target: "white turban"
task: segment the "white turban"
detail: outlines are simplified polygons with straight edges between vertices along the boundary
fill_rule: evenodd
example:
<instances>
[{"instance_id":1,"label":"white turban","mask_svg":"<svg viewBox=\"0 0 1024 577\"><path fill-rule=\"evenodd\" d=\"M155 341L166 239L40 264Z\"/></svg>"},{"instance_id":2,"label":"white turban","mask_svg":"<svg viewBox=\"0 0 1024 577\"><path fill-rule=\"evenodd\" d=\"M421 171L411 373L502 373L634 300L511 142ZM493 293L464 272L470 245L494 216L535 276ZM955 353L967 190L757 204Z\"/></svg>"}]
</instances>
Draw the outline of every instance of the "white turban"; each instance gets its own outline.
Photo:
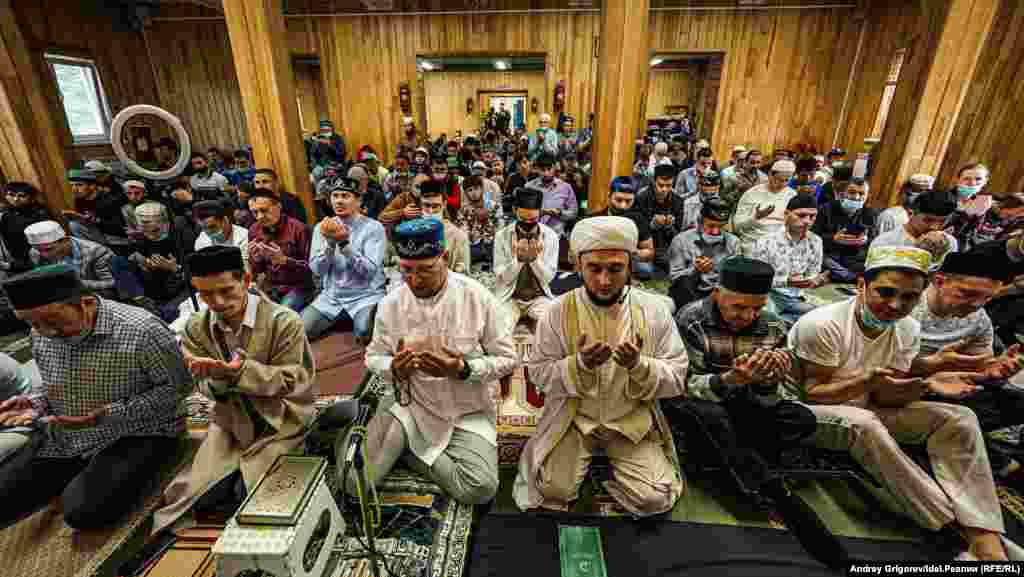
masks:
<instances>
[{"instance_id":1,"label":"white turban","mask_svg":"<svg viewBox=\"0 0 1024 577\"><path fill-rule=\"evenodd\" d=\"M654 148L655 153L662 154L666 154L668 151L668 144L665 142L658 142Z\"/></svg>"},{"instance_id":2,"label":"white turban","mask_svg":"<svg viewBox=\"0 0 1024 577\"><path fill-rule=\"evenodd\" d=\"M587 252L598 250L621 250L632 254L637 251L639 233L636 225L631 219L617 216L601 216L587 218L580 221L574 226L570 240L570 248L573 254L578 257Z\"/></svg>"},{"instance_id":3,"label":"white turban","mask_svg":"<svg viewBox=\"0 0 1024 577\"><path fill-rule=\"evenodd\" d=\"M52 243L61 240L67 236L60 224L52 220L48 220L35 223L25 228L24 233L28 243L35 246Z\"/></svg>"},{"instance_id":4,"label":"white turban","mask_svg":"<svg viewBox=\"0 0 1024 577\"><path fill-rule=\"evenodd\" d=\"M550 114L546 113L540 114L539 121L544 122L550 122L551 118Z\"/></svg>"},{"instance_id":5,"label":"white turban","mask_svg":"<svg viewBox=\"0 0 1024 577\"><path fill-rule=\"evenodd\" d=\"M140 222L144 221L149 222L162 222L166 221L166 210L163 204L155 202L144 202L135 208L135 213L136 217Z\"/></svg>"},{"instance_id":6,"label":"white turban","mask_svg":"<svg viewBox=\"0 0 1024 577\"><path fill-rule=\"evenodd\" d=\"M782 159L774 162L771 168L771 172L778 173L787 173L792 174L796 172L796 166L794 162L790 160L786 159Z\"/></svg>"},{"instance_id":7,"label":"white turban","mask_svg":"<svg viewBox=\"0 0 1024 577\"><path fill-rule=\"evenodd\" d=\"M124 188L132 187L136 187L141 188L145 191L146 187L142 181L136 180L128 180L123 183Z\"/></svg>"},{"instance_id":8,"label":"white turban","mask_svg":"<svg viewBox=\"0 0 1024 577\"><path fill-rule=\"evenodd\" d=\"M934 177L926 174L915 174L910 177L910 181L912 185L914 185L925 188L932 188L934 184Z\"/></svg>"}]
</instances>

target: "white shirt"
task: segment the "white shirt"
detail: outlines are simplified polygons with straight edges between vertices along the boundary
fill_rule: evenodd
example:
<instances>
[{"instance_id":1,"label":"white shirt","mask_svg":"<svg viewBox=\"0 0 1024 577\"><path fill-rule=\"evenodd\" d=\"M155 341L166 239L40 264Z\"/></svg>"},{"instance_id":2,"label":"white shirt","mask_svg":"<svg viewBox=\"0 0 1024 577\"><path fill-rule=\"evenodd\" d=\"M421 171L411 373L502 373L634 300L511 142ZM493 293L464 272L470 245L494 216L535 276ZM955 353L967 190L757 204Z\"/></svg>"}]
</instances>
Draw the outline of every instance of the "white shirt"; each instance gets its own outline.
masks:
<instances>
[{"instance_id":1,"label":"white shirt","mask_svg":"<svg viewBox=\"0 0 1024 577\"><path fill-rule=\"evenodd\" d=\"M772 192L769 188L768 182L752 187L744 193L738 202L733 219L733 231L740 239L742 253L749 255L756 241L784 227L785 211L789 200L796 196L797 192L788 186L777 192ZM755 218L758 207L774 206L773 212L766 217L759 220Z\"/></svg>"},{"instance_id":2,"label":"white shirt","mask_svg":"<svg viewBox=\"0 0 1024 577\"><path fill-rule=\"evenodd\" d=\"M907 372L920 349L920 324L910 316L901 319L874 339L869 339L863 332L856 318L859 311L856 296L846 300L812 310L801 317L788 333L787 346L801 359L823 366L837 369L831 381L847 379L876 368L890 368ZM867 406L867 396L861 396L845 403L858 406Z\"/></svg>"},{"instance_id":3,"label":"white shirt","mask_svg":"<svg viewBox=\"0 0 1024 577\"><path fill-rule=\"evenodd\" d=\"M909 222L909 215L906 209L900 206L895 206L886 209L880 213L877 222L878 235L880 235L902 227Z\"/></svg>"},{"instance_id":4,"label":"white shirt","mask_svg":"<svg viewBox=\"0 0 1024 577\"><path fill-rule=\"evenodd\" d=\"M232 229L231 238L222 244L226 246L235 246L241 250L245 270L249 272L248 229L233 224ZM205 230L203 230L196 239L194 245L196 251L213 245L214 243Z\"/></svg>"}]
</instances>

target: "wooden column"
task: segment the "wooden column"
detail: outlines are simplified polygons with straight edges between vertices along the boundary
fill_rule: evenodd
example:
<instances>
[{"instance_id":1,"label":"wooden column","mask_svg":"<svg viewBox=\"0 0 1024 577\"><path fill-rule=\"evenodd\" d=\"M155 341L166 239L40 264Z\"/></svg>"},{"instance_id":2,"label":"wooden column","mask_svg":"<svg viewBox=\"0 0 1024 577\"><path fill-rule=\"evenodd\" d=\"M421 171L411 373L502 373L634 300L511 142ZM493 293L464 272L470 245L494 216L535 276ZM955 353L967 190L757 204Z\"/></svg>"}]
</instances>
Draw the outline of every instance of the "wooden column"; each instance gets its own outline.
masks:
<instances>
[{"instance_id":1,"label":"wooden column","mask_svg":"<svg viewBox=\"0 0 1024 577\"><path fill-rule=\"evenodd\" d=\"M883 150L883 153L902 154L893 186L885 191L891 195L890 201L894 201L898 193L898 186L915 173L938 174L977 65L999 8L1000 0L950 0L937 49L929 69L922 96L916 103L916 109L906 145L902 150Z\"/></svg>"},{"instance_id":2,"label":"wooden column","mask_svg":"<svg viewBox=\"0 0 1024 577\"><path fill-rule=\"evenodd\" d=\"M58 122L63 122L63 114L56 115L46 101L42 82L44 70L43 63L34 60L22 33L18 28L10 0L0 0L0 170L8 181L23 181L31 183L42 191L51 210L59 211L66 207L65 199L67 159Z\"/></svg>"},{"instance_id":3,"label":"wooden column","mask_svg":"<svg viewBox=\"0 0 1024 577\"><path fill-rule=\"evenodd\" d=\"M278 174L282 188L298 196L304 204L310 219L315 219L316 214L304 154L290 51L282 7L282 0L223 0L223 7L247 122L249 138L253 148L256 167L272 167Z\"/></svg>"},{"instance_id":4,"label":"wooden column","mask_svg":"<svg viewBox=\"0 0 1024 577\"><path fill-rule=\"evenodd\" d=\"M602 17L597 76L596 120L593 141L592 173L588 201L590 211L594 213L605 212L608 203L609 183L616 176L631 175L634 156L634 144L641 122L643 93L647 85L650 57L648 31L650 0L602 0Z\"/></svg>"}]
</instances>

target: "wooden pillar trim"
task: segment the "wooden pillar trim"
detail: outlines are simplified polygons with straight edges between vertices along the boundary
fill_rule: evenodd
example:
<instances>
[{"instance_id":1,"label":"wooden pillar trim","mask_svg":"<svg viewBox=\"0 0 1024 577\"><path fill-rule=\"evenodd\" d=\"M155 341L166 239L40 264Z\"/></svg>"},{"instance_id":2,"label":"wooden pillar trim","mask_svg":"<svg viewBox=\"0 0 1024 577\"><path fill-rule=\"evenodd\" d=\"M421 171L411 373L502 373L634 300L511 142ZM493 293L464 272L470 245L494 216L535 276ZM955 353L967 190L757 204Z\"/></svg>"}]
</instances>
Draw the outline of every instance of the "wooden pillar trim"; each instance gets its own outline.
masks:
<instances>
[{"instance_id":1,"label":"wooden pillar trim","mask_svg":"<svg viewBox=\"0 0 1024 577\"><path fill-rule=\"evenodd\" d=\"M597 77L596 119L593 141L592 177L588 201L591 212L600 213L607 209L610 180L616 176L632 174L634 144L641 121L643 96L647 83L649 67L649 0L633 0L629 2L618 0L603 0L601 14L601 37Z\"/></svg>"},{"instance_id":2,"label":"wooden pillar trim","mask_svg":"<svg viewBox=\"0 0 1024 577\"><path fill-rule=\"evenodd\" d=\"M284 21L281 0L223 0L224 11L250 138L257 166L274 168L283 188L299 197L312 219L316 215L309 178L301 145L302 138L289 43Z\"/></svg>"}]
</instances>

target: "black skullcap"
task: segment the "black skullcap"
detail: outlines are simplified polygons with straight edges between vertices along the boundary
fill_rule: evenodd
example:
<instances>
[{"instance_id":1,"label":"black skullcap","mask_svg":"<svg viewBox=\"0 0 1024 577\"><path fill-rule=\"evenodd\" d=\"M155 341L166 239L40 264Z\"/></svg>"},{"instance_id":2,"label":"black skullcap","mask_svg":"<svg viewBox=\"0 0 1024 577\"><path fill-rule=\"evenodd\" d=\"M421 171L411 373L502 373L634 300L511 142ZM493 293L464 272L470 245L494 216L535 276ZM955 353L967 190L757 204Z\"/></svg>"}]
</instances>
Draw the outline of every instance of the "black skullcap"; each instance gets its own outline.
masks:
<instances>
[{"instance_id":1,"label":"black skullcap","mask_svg":"<svg viewBox=\"0 0 1024 577\"><path fill-rule=\"evenodd\" d=\"M660 164L655 167L654 174L656 178L666 178L670 177L673 178L676 176L676 172L675 168L671 165L665 164Z\"/></svg>"},{"instance_id":2,"label":"black skullcap","mask_svg":"<svg viewBox=\"0 0 1024 577\"><path fill-rule=\"evenodd\" d=\"M529 209L541 209L543 201L543 191L530 187L522 187L515 190L516 204L516 208Z\"/></svg>"},{"instance_id":3,"label":"black skullcap","mask_svg":"<svg viewBox=\"0 0 1024 577\"><path fill-rule=\"evenodd\" d=\"M194 218L201 220L212 217L223 217L232 214L232 207L225 201L214 199L216 200L207 200L198 202L193 205L193 212Z\"/></svg>"},{"instance_id":4,"label":"black skullcap","mask_svg":"<svg viewBox=\"0 0 1024 577\"><path fill-rule=\"evenodd\" d=\"M932 190L921 194L915 199L911 207L911 211L915 214L921 214L946 217L954 213L957 208L957 204L952 195L948 191Z\"/></svg>"},{"instance_id":5,"label":"black skullcap","mask_svg":"<svg viewBox=\"0 0 1024 577\"><path fill-rule=\"evenodd\" d=\"M722 287L734 292L753 295L766 295L770 291L775 273L773 266L766 262L742 256L733 256L722 261L721 265L720 278Z\"/></svg>"},{"instance_id":6,"label":"black skullcap","mask_svg":"<svg viewBox=\"0 0 1024 577\"><path fill-rule=\"evenodd\" d=\"M351 192L357 195L360 195L360 182L356 179L345 176L339 176L330 180L327 187L328 192L341 191Z\"/></svg>"},{"instance_id":7,"label":"black skullcap","mask_svg":"<svg viewBox=\"0 0 1024 577\"><path fill-rule=\"evenodd\" d=\"M280 199L278 195L274 194L271 190L262 188L258 188L254 187L249 193L249 200L251 200L262 197L272 199L276 202L280 203Z\"/></svg>"},{"instance_id":8,"label":"black skullcap","mask_svg":"<svg viewBox=\"0 0 1024 577\"><path fill-rule=\"evenodd\" d=\"M721 183L721 179L719 173L711 170L706 170L701 176L701 180L700 184L703 186L719 186Z\"/></svg>"},{"instance_id":9,"label":"black skullcap","mask_svg":"<svg viewBox=\"0 0 1024 577\"><path fill-rule=\"evenodd\" d=\"M816 172L817 168L817 161L812 157L807 156L799 158L796 162L796 173Z\"/></svg>"},{"instance_id":10,"label":"black skullcap","mask_svg":"<svg viewBox=\"0 0 1024 577\"><path fill-rule=\"evenodd\" d=\"M77 302L81 297L81 287L76 269L63 263L39 267L8 279L2 283L2 287L14 310L25 310L32 309L50 304Z\"/></svg>"},{"instance_id":11,"label":"black skullcap","mask_svg":"<svg viewBox=\"0 0 1024 577\"><path fill-rule=\"evenodd\" d=\"M555 159L551 155L545 154L541 154L534 162L535 166L542 168L550 167L554 165Z\"/></svg>"},{"instance_id":12,"label":"black skullcap","mask_svg":"<svg viewBox=\"0 0 1024 577\"><path fill-rule=\"evenodd\" d=\"M702 202L700 214L702 218L709 218L716 221L727 221L730 216L730 211L728 205L718 197L713 197Z\"/></svg>"},{"instance_id":13,"label":"black skullcap","mask_svg":"<svg viewBox=\"0 0 1024 577\"><path fill-rule=\"evenodd\" d=\"M833 180L842 181L848 181L852 179L853 171L852 164L844 163L833 168Z\"/></svg>"},{"instance_id":14,"label":"black skullcap","mask_svg":"<svg viewBox=\"0 0 1024 577\"><path fill-rule=\"evenodd\" d=\"M201 249L191 254L187 260L188 271L192 277L210 276L219 274L223 272L244 272L244 263L240 248L234 246L212 245Z\"/></svg>"},{"instance_id":15,"label":"black skullcap","mask_svg":"<svg viewBox=\"0 0 1024 577\"><path fill-rule=\"evenodd\" d=\"M807 209L811 208L815 209L819 208L814 194L798 194L791 198L787 204L786 209L792 211L792 210Z\"/></svg>"},{"instance_id":16,"label":"black skullcap","mask_svg":"<svg viewBox=\"0 0 1024 577\"><path fill-rule=\"evenodd\" d=\"M947 254L938 272L991 279L999 281L1009 281L1020 273L1020 266L1012 262L1006 253L1005 241L993 241L977 245L968 253L951 252Z\"/></svg>"},{"instance_id":17,"label":"black skullcap","mask_svg":"<svg viewBox=\"0 0 1024 577\"><path fill-rule=\"evenodd\" d=\"M431 179L422 182L419 187L420 192L420 196L430 196L445 195L445 184Z\"/></svg>"}]
</instances>

